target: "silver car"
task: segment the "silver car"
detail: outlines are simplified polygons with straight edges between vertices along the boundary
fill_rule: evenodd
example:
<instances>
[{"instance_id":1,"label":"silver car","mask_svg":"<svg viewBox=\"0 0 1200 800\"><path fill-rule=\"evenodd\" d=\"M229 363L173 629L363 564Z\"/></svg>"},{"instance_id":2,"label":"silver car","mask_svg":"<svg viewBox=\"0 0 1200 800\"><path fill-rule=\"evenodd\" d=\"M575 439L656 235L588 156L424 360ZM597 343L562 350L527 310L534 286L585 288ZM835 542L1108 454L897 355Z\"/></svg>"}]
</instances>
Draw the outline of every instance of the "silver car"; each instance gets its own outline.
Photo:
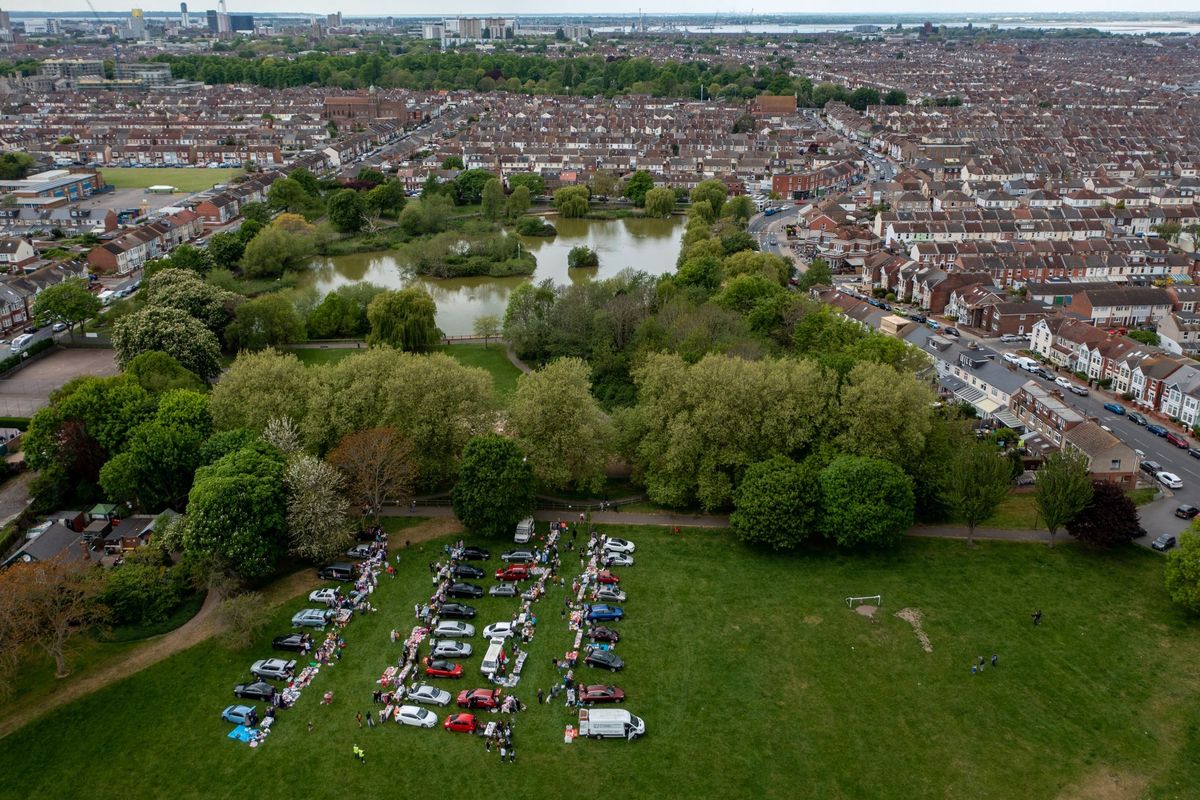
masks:
<instances>
[{"instance_id":1,"label":"silver car","mask_svg":"<svg viewBox=\"0 0 1200 800\"><path fill-rule=\"evenodd\" d=\"M427 709L411 705L406 705L399 708L396 716L397 720L400 724L426 728L433 728L437 723L437 715Z\"/></svg>"},{"instance_id":2,"label":"silver car","mask_svg":"<svg viewBox=\"0 0 1200 800\"><path fill-rule=\"evenodd\" d=\"M331 612L327 610L315 609L305 609L294 615L291 620L293 627L308 627L323 628L327 623Z\"/></svg>"},{"instance_id":3,"label":"silver car","mask_svg":"<svg viewBox=\"0 0 1200 800\"><path fill-rule=\"evenodd\" d=\"M432 648L432 657L437 658L464 658L472 655L472 647L469 643L453 640L433 641Z\"/></svg>"},{"instance_id":4,"label":"silver car","mask_svg":"<svg viewBox=\"0 0 1200 800\"><path fill-rule=\"evenodd\" d=\"M602 559L602 565L606 567L625 567L634 565L634 556L623 553L607 552Z\"/></svg>"},{"instance_id":5,"label":"silver car","mask_svg":"<svg viewBox=\"0 0 1200 800\"><path fill-rule=\"evenodd\" d=\"M437 637L456 638L469 638L475 636L475 629L473 625L456 620L449 620L440 622L433 631L433 635Z\"/></svg>"},{"instance_id":6,"label":"silver car","mask_svg":"<svg viewBox=\"0 0 1200 800\"><path fill-rule=\"evenodd\" d=\"M260 678L269 679L285 680L291 677L296 664L295 660L287 661L283 659L272 658L256 661L250 668L251 673Z\"/></svg>"},{"instance_id":7,"label":"silver car","mask_svg":"<svg viewBox=\"0 0 1200 800\"><path fill-rule=\"evenodd\" d=\"M515 597L518 593L518 588L515 584L509 583L499 583L489 588L489 595L496 597Z\"/></svg>"},{"instance_id":8,"label":"silver car","mask_svg":"<svg viewBox=\"0 0 1200 800\"><path fill-rule=\"evenodd\" d=\"M452 698L449 692L427 684L418 684L407 691L403 698L414 703L442 706L448 705Z\"/></svg>"},{"instance_id":9,"label":"silver car","mask_svg":"<svg viewBox=\"0 0 1200 800\"><path fill-rule=\"evenodd\" d=\"M603 585L596 590L595 595L595 600L599 602L625 602L627 598L627 594L618 588L608 585Z\"/></svg>"}]
</instances>

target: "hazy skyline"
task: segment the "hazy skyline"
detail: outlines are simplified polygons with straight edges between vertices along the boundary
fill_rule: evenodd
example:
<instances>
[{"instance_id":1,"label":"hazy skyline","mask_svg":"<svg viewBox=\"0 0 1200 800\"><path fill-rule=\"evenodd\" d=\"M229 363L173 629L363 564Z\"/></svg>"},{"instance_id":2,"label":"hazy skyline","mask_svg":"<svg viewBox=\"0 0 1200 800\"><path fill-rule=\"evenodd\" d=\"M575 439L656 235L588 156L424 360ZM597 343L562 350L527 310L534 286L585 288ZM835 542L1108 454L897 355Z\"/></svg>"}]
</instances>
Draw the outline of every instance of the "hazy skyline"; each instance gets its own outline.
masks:
<instances>
[{"instance_id":1,"label":"hazy skyline","mask_svg":"<svg viewBox=\"0 0 1200 800\"><path fill-rule=\"evenodd\" d=\"M798 14L793 3L776 0L763 0L732 9L726 0L699 0L687 4L686 12L680 10L679 4L652 0L615 0L575 9L573 14L565 12L561 3L548 0L463 0L426 9L360 0L227 0L228 10L242 12L326 14L340 11L344 14L380 16L395 15L518 14L588 15L593 14L669 14L690 13L727 15L732 14ZM1067 0L1048 8L1046 3L1035 0L987 0L965 12L961 2L925 2L898 9L895 3L882 0L860 0L839 6L837 14L878 14L883 17L905 14L1009 14L1102 12L1135 12L1141 14L1164 12L1200 12L1198 0L1161 0L1131 8L1129 3L1099 0ZM95 0L93 4L101 12L124 12L136 6L149 11L178 12L179 3L175 0ZM45 0L33 7L0 2L6 10L37 15L40 11L90 13L84 0ZM189 10L200 11L217 7L219 0L191 0Z\"/></svg>"}]
</instances>

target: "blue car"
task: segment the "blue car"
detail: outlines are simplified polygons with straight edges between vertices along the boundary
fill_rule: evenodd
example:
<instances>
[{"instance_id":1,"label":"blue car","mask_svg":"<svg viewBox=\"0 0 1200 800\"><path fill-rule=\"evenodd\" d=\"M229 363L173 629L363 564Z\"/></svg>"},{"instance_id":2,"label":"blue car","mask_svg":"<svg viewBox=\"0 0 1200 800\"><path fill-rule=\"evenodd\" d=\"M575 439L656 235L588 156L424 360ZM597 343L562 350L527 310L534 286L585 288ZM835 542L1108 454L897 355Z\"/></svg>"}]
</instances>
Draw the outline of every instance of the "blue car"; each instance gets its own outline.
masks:
<instances>
[{"instance_id":1,"label":"blue car","mask_svg":"<svg viewBox=\"0 0 1200 800\"><path fill-rule=\"evenodd\" d=\"M253 725L257 720L256 707L241 705L230 705L222 711L221 718L230 723L245 725Z\"/></svg>"},{"instance_id":2,"label":"blue car","mask_svg":"<svg viewBox=\"0 0 1200 800\"><path fill-rule=\"evenodd\" d=\"M588 619L594 621L613 621L622 620L624 616L624 612L621 607L602 604L591 605L588 611Z\"/></svg>"},{"instance_id":3,"label":"blue car","mask_svg":"<svg viewBox=\"0 0 1200 800\"><path fill-rule=\"evenodd\" d=\"M1124 415L1126 411L1125 407L1115 402L1109 402L1104 404L1104 409L1118 415Z\"/></svg>"},{"instance_id":4,"label":"blue car","mask_svg":"<svg viewBox=\"0 0 1200 800\"><path fill-rule=\"evenodd\" d=\"M1165 437L1169 431L1165 427L1155 424L1150 424L1145 427L1147 431L1159 437Z\"/></svg>"}]
</instances>

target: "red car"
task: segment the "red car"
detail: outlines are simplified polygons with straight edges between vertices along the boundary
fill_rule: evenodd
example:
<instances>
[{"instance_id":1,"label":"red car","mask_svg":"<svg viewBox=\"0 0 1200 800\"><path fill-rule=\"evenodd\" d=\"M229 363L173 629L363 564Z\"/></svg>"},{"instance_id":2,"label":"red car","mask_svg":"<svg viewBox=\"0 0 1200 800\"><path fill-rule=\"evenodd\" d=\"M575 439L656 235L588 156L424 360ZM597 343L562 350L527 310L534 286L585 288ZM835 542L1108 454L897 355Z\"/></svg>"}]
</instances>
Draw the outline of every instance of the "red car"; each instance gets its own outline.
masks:
<instances>
[{"instance_id":1,"label":"red car","mask_svg":"<svg viewBox=\"0 0 1200 800\"><path fill-rule=\"evenodd\" d=\"M496 571L495 576L497 580L508 581L518 581L525 580L530 578L530 571L528 566L519 564L515 564Z\"/></svg>"},{"instance_id":2,"label":"red car","mask_svg":"<svg viewBox=\"0 0 1200 800\"><path fill-rule=\"evenodd\" d=\"M598 626L591 629L587 635L590 640L597 642L604 642L615 643L619 641L620 637L619 632L614 629L602 626Z\"/></svg>"},{"instance_id":3,"label":"red car","mask_svg":"<svg viewBox=\"0 0 1200 800\"><path fill-rule=\"evenodd\" d=\"M457 699L457 706L464 708L471 708L492 709L499 708L502 690L496 689L481 689L464 690L459 693Z\"/></svg>"},{"instance_id":4,"label":"red car","mask_svg":"<svg viewBox=\"0 0 1200 800\"><path fill-rule=\"evenodd\" d=\"M582 703L619 703L625 701L625 692L617 686L598 684L581 687L579 698Z\"/></svg>"},{"instance_id":5,"label":"red car","mask_svg":"<svg viewBox=\"0 0 1200 800\"><path fill-rule=\"evenodd\" d=\"M468 733L474 733L477 726L475 714L465 713L458 713L447 716L444 723L444 728L449 731L463 732Z\"/></svg>"},{"instance_id":6,"label":"red car","mask_svg":"<svg viewBox=\"0 0 1200 800\"><path fill-rule=\"evenodd\" d=\"M620 580L619 576L616 575L607 570L598 571L597 579L600 584L619 584Z\"/></svg>"},{"instance_id":7,"label":"red car","mask_svg":"<svg viewBox=\"0 0 1200 800\"><path fill-rule=\"evenodd\" d=\"M1190 447L1188 440L1184 437L1173 432L1168 432L1165 437L1168 442L1182 449L1185 449Z\"/></svg>"},{"instance_id":8,"label":"red car","mask_svg":"<svg viewBox=\"0 0 1200 800\"><path fill-rule=\"evenodd\" d=\"M463 668L462 664L439 659L432 659L427 657L423 659L426 675L432 677L460 678L463 674Z\"/></svg>"}]
</instances>

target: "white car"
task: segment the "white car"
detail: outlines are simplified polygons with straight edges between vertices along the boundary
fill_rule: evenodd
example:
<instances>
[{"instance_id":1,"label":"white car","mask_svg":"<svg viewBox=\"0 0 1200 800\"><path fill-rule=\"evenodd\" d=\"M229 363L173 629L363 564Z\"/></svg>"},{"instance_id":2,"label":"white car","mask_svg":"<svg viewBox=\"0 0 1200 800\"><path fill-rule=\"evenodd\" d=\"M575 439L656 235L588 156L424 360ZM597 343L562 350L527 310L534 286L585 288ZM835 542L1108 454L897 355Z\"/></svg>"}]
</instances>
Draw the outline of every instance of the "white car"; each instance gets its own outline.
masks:
<instances>
[{"instance_id":1,"label":"white car","mask_svg":"<svg viewBox=\"0 0 1200 800\"><path fill-rule=\"evenodd\" d=\"M491 624L484 628L483 633L484 637L489 639L502 638L507 638L513 636L516 631L516 627L510 622L505 621Z\"/></svg>"},{"instance_id":2,"label":"white car","mask_svg":"<svg viewBox=\"0 0 1200 800\"><path fill-rule=\"evenodd\" d=\"M437 658L464 658L472 655L472 647L469 643L452 640L441 640L432 643L432 657Z\"/></svg>"},{"instance_id":3,"label":"white car","mask_svg":"<svg viewBox=\"0 0 1200 800\"><path fill-rule=\"evenodd\" d=\"M61 332L66 330L67 326L65 322L60 322L53 323L52 331L57 332Z\"/></svg>"},{"instance_id":4,"label":"white car","mask_svg":"<svg viewBox=\"0 0 1200 800\"><path fill-rule=\"evenodd\" d=\"M1009 352L1004 352L1002 357L1005 362L1016 365L1019 361L1019 357L1013 353Z\"/></svg>"},{"instance_id":5,"label":"white car","mask_svg":"<svg viewBox=\"0 0 1200 800\"><path fill-rule=\"evenodd\" d=\"M295 614L291 620L293 627L310 627L323 628L327 623L332 612L328 610L314 609L305 609Z\"/></svg>"},{"instance_id":6,"label":"white car","mask_svg":"<svg viewBox=\"0 0 1200 800\"><path fill-rule=\"evenodd\" d=\"M614 586L608 585L602 585L595 592L594 599L598 602L624 602L628 599L625 592Z\"/></svg>"},{"instance_id":7,"label":"white car","mask_svg":"<svg viewBox=\"0 0 1200 800\"><path fill-rule=\"evenodd\" d=\"M1172 473L1164 471L1159 471L1155 476L1157 480L1165 486L1172 489L1183 489L1183 482L1178 476Z\"/></svg>"},{"instance_id":8,"label":"white car","mask_svg":"<svg viewBox=\"0 0 1200 800\"><path fill-rule=\"evenodd\" d=\"M437 637L454 638L469 638L475 636L475 629L473 625L456 620L449 620L440 622L433 631L433 635Z\"/></svg>"},{"instance_id":9,"label":"white car","mask_svg":"<svg viewBox=\"0 0 1200 800\"><path fill-rule=\"evenodd\" d=\"M333 603L338 601L338 594L336 589L328 588L325 588L312 591L309 595L309 601L317 603Z\"/></svg>"},{"instance_id":10,"label":"white car","mask_svg":"<svg viewBox=\"0 0 1200 800\"><path fill-rule=\"evenodd\" d=\"M634 565L634 557L624 553L606 552L601 561L602 565L606 567L625 567Z\"/></svg>"},{"instance_id":11,"label":"white car","mask_svg":"<svg viewBox=\"0 0 1200 800\"><path fill-rule=\"evenodd\" d=\"M604 552L632 554L635 550L635 545L631 541L619 538L609 538L604 545Z\"/></svg>"},{"instance_id":12,"label":"white car","mask_svg":"<svg viewBox=\"0 0 1200 800\"><path fill-rule=\"evenodd\" d=\"M418 706L410 705L404 705L399 708L396 715L397 721L401 724L426 728L433 728L437 723L437 715L429 710Z\"/></svg>"},{"instance_id":13,"label":"white car","mask_svg":"<svg viewBox=\"0 0 1200 800\"><path fill-rule=\"evenodd\" d=\"M1062 388L1071 389L1073 385L1071 381L1064 377L1060 376L1055 378L1054 383Z\"/></svg>"},{"instance_id":14,"label":"white car","mask_svg":"<svg viewBox=\"0 0 1200 800\"><path fill-rule=\"evenodd\" d=\"M441 706L447 706L452 698L449 692L427 684L419 684L409 689L403 697L411 702Z\"/></svg>"}]
</instances>

